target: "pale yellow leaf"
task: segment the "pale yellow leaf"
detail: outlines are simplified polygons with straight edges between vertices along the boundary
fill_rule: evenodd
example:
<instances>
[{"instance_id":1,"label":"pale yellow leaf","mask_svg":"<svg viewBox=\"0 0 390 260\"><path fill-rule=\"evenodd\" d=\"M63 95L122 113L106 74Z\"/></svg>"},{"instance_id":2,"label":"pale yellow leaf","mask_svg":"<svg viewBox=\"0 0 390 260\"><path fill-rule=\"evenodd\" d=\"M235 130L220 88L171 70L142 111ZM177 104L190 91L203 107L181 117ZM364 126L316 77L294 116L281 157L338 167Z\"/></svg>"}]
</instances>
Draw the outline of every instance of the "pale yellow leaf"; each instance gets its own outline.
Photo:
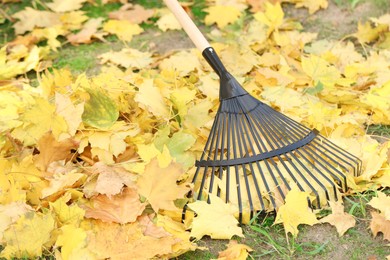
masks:
<instances>
[{"instance_id":1,"label":"pale yellow leaf","mask_svg":"<svg viewBox=\"0 0 390 260\"><path fill-rule=\"evenodd\" d=\"M191 232L191 236L197 239L201 239L204 235L208 235L214 239L229 239L235 235L243 237L242 229L238 225L238 220L234 216L236 209L229 204L225 204L222 199L214 195L209 194L211 203L209 204L204 201L198 201L188 204L188 207L194 211L197 215L193 220Z\"/></svg>"},{"instance_id":2,"label":"pale yellow leaf","mask_svg":"<svg viewBox=\"0 0 390 260\"><path fill-rule=\"evenodd\" d=\"M285 200L285 204L280 207L277 213L276 219L274 224L283 223L284 228L286 233L291 233L295 238L298 233L298 225L302 224L313 225L319 223L315 215L308 206L308 193L300 191L296 188L294 188L288 193Z\"/></svg>"}]
</instances>

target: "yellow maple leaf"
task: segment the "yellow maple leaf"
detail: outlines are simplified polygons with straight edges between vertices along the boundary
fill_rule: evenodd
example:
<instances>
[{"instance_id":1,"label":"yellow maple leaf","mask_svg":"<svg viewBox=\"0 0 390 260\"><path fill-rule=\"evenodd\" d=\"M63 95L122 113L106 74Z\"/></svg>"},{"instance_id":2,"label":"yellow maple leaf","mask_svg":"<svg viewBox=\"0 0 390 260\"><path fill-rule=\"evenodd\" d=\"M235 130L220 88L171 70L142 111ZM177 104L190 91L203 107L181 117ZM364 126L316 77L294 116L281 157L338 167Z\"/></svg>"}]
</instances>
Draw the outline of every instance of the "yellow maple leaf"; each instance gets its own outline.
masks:
<instances>
[{"instance_id":1,"label":"yellow maple leaf","mask_svg":"<svg viewBox=\"0 0 390 260\"><path fill-rule=\"evenodd\" d=\"M336 68L330 64L325 60L315 55L311 55L308 57L302 56L302 67L304 72L314 80L314 86L320 82L326 87L333 87L336 83L339 78L340 80L340 73L337 68Z\"/></svg>"},{"instance_id":2,"label":"yellow maple leaf","mask_svg":"<svg viewBox=\"0 0 390 260\"><path fill-rule=\"evenodd\" d=\"M48 214L44 214L33 212L28 212L19 218L17 222L11 225L4 233L5 249L0 253L0 257L4 257L8 259L15 258L21 258L25 257L30 258L34 258L42 255L42 248L45 243L49 241L51 232L53 231L55 222L50 212ZM39 233L37 229L39 226Z\"/></svg>"},{"instance_id":3,"label":"yellow maple leaf","mask_svg":"<svg viewBox=\"0 0 390 260\"><path fill-rule=\"evenodd\" d=\"M265 6L265 11L263 12L258 12L254 14L254 18L260 22L268 26L268 35L279 28L283 23L284 17L284 13L281 7L280 3L275 3L274 5L266 1Z\"/></svg>"},{"instance_id":4,"label":"yellow maple leaf","mask_svg":"<svg viewBox=\"0 0 390 260\"><path fill-rule=\"evenodd\" d=\"M77 104L74 104L69 96L64 95L56 92L55 95L56 110L57 114L63 117L66 122L68 126L68 132L60 135L60 139L68 138L74 136L78 128L82 122L82 115L84 111L84 101ZM62 73L59 75L67 76ZM58 83L57 81L57 86L61 86Z\"/></svg>"},{"instance_id":5,"label":"yellow maple leaf","mask_svg":"<svg viewBox=\"0 0 390 260\"><path fill-rule=\"evenodd\" d=\"M329 203L332 209L332 214L329 215L325 217L320 220L321 223L329 223L334 226L335 226L339 235L340 236L341 236L350 228L355 226L356 222L356 221L353 216L345 212L344 211L344 207L342 203L342 201L335 202L331 201L329 201Z\"/></svg>"},{"instance_id":6,"label":"yellow maple leaf","mask_svg":"<svg viewBox=\"0 0 390 260\"><path fill-rule=\"evenodd\" d=\"M53 2L47 3L47 6L52 10L57 13L66 12L77 10L81 8L83 3L87 1L88 0L69 0L65 1L59 0L53 0Z\"/></svg>"},{"instance_id":7,"label":"yellow maple leaf","mask_svg":"<svg viewBox=\"0 0 390 260\"><path fill-rule=\"evenodd\" d=\"M90 205L85 205L86 212L85 217L90 218L99 219L105 222L114 222L122 224L129 223L136 221L137 217L141 215L145 208L147 203L141 203L140 200L139 195L135 189L130 188L126 187L121 193L114 196L108 197L104 195L100 195L93 197L90 201Z\"/></svg>"},{"instance_id":8,"label":"yellow maple leaf","mask_svg":"<svg viewBox=\"0 0 390 260\"><path fill-rule=\"evenodd\" d=\"M384 217L385 215L386 220L390 221L390 196L388 196L382 192L381 191L377 191L377 197L373 197L368 204L374 208L380 210L380 211Z\"/></svg>"},{"instance_id":9,"label":"yellow maple leaf","mask_svg":"<svg viewBox=\"0 0 390 260\"><path fill-rule=\"evenodd\" d=\"M83 219L85 214L85 210L81 208L75 203L68 205L72 195L70 194L72 193L68 192L67 193L55 201L50 203L50 208L55 214L57 218L57 223L63 225L71 225L78 226Z\"/></svg>"},{"instance_id":10,"label":"yellow maple leaf","mask_svg":"<svg viewBox=\"0 0 390 260\"><path fill-rule=\"evenodd\" d=\"M56 241L56 246L61 247L61 257L63 260L80 259L86 259L84 260L94 259L93 255L85 248L87 243L87 233L81 228L77 227L73 225L65 225L61 227L61 233L58 237Z\"/></svg>"},{"instance_id":11,"label":"yellow maple leaf","mask_svg":"<svg viewBox=\"0 0 390 260\"><path fill-rule=\"evenodd\" d=\"M55 111L55 106L50 103L46 100L41 98L35 98L35 104L31 106L26 109L25 113L20 116L20 120L25 124L13 130L12 136L22 141L26 145L32 145L36 143L43 135L49 131L51 131L56 139L58 139L61 133L68 133L68 127L66 122L62 116L58 115Z\"/></svg>"},{"instance_id":12,"label":"yellow maple leaf","mask_svg":"<svg viewBox=\"0 0 390 260\"><path fill-rule=\"evenodd\" d=\"M285 204L280 207L277 214L274 224L283 223L284 228L286 233L291 233L295 238L299 232L297 226L301 224L313 225L319 223L315 215L308 206L308 193L300 191L296 188L295 188L288 192L285 200Z\"/></svg>"},{"instance_id":13,"label":"yellow maple leaf","mask_svg":"<svg viewBox=\"0 0 390 260\"><path fill-rule=\"evenodd\" d=\"M378 26L373 28L370 23L368 21L363 24L360 21L358 24L358 31L353 35L362 43L369 43L373 42L379 38L381 32L386 31L387 29L387 25L383 24L379 24Z\"/></svg>"},{"instance_id":14,"label":"yellow maple leaf","mask_svg":"<svg viewBox=\"0 0 390 260\"><path fill-rule=\"evenodd\" d=\"M309 9L309 13L312 14L322 8L322 9L326 9L328 6L328 1L326 0L294 0L290 1L296 3L296 6L297 8L301 7L305 7Z\"/></svg>"},{"instance_id":15,"label":"yellow maple leaf","mask_svg":"<svg viewBox=\"0 0 390 260\"><path fill-rule=\"evenodd\" d=\"M159 238L143 235L142 226L137 222L129 224L121 225L96 221L95 221L90 224L94 226L92 232L88 232L88 243L87 248L99 259L148 259L157 258L162 255L172 253L172 247L176 242L176 238L172 236L167 236Z\"/></svg>"},{"instance_id":16,"label":"yellow maple leaf","mask_svg":"<svg viewBox=\"0 0 390 260\"><path fill-rule=\"evenodd\" d=\"M88 20L88 16L87 15L86 16L84 11L74 11L70 12L67 12L61 15L60 18L61 21L64 29L69 30L76 30L81 29L82 25L82 23Z\"/></svg>"},{"instance_id":17,"label":"yellow maple leaf","mask_svg":"<svg viewBox=\"0 0 390 260\"><path fill-rule=\"evenodd\" d=\"M235 22L240 18L242 14L240 10L233 6L229 6L217 5L216 6L212 6L205 9L205 11L209 14L205 16L205 21L206 25L210 25L214 23L216 23L219 28L223 28L229 24L231 24Z\"/></svg>"},{"instance_id":18,"label":"yellow maple leaf","mask_svg":"<svg viewBox=\"0 0 390 260\"><path fill-rule=\"evenodd\" d=\"M161 209L173 210L177 210L177 208L174 204L174 200L181 198L189 191L189 188L184 185L177 185L176 182L183 173L182 166L176 163L172 163L165 168L160 168L157 160L153 158L147 166L146 164L145 171L138 179L137 183L138 187L138 191L140 195L144 196L151 205L154 211L157 212Z\"/></svg>"},{"instance_id":19,"label":"yellow maple leaf","mask_svg":"<svg viewBox=\"0 0 390 260\"><path fill-rule=\"evenodd\" d=\"M196 51L192 50L188 51L187 50L183 50L176 53L172 55L168 58L163 60L159 65L160 70L175 70L180 73L181 76L184 76L195 70L196 70L200 71L202 66L196 54Z\"/></svg>"},{"instance_id":20,"label":"yellow maple leaf","mask_svg":"<svg viewBox=\"0 0 390 260\"><path fill-rule=\"evenodd\" d=\"M167 13L162 15L156 23L156 24L158 27L160 29L165 32L168 30L178 30L182 29L182 27L175 17L171 12L169 12Z\"/></svg>"},{"instance_id":21,"label":"yellow maple leaf","mask_svg":"<svg viewBox=\"0 0 390 260\"><path fill-rule=\"evenodd\" d=\"M131 22L124 20L108 20L103 26L103 30L111 34L113 34L117 35L120 40L125 41L131 41L134 35L138 35L144 31L138 24L129 23Z\"/></svg>"},{"instance_id":22,"label":"yellow maple leaf","mask_svg":"<svg viewBox=\"0 0 390 260\"><path fill-rule=\"evenodd\" d=\"M31 211L34 209L33 208L23 202L19 201L17 201L4 205L0 205L0 243L3 243L3 236L4 232L10 225L14 223L23 215L27 212Z\"/></svg>"},{"instance_id":23,"label":"yellow maple leaf","mask_svg":"<svg viewBox=\"0 0 390 260\"><path fill-rule=\"evenodd\" d=\"M102 54L98 57L101 59L101 63L110 63L121 66L127 69L141 69L146 67L152 63L153 59L151 58L152 54L148 52L142 52L136 49L128 48L124 48L120 51L116 52L112 51Z\"/></svg>"},{"instance_id":24,"label":"yellow maple leaf","mask_svg":"<svg viewBox=\"0 0 390 260\"><path fill-rule=\"evenodd\" d=\"M197 215L194 219L192 225L191 236L197 239L201 239L204 235L208 235L214 239L229 239L235 235L243 237L242 229L238 225L238 221L234 216L236 209L229 204L224 203L222 199L213 194L209 194L211 203L209 204L204 201L198 201L188 204L188 207L194 211Z\"/></svg>"},{"instance_id":25,"label":"yellow maple leaf","mask_svg":"<svg viewBox=\"0 0 390 260\"><path fill-rule=\"evenodd\" d=\"M230 240L228 246L227 244L227 249L218 253L218 259L221 260L245 260L247 259L249 254L247 253L253 251L253 249L248 246L244 244L240 244L235 240Z\"/></svg>"},{"instance_id":26,"label":"yellow maple leaf","mask_svg":"<svg viewBox=\"0 0 390 260\"><path fill-rule=\"evenodd\" d=\"M144 106L144 108L150 111L153 115L165 118L165 119L169 118L170 113L167 106L164 101L164 99L161 92L158 88L154 86L153 81L154 80L149 79L144 81L142 85L139 86L139 91L136 95L135 97L135 101L139 102L141 106Z\"/></svg>"}]
</instances>

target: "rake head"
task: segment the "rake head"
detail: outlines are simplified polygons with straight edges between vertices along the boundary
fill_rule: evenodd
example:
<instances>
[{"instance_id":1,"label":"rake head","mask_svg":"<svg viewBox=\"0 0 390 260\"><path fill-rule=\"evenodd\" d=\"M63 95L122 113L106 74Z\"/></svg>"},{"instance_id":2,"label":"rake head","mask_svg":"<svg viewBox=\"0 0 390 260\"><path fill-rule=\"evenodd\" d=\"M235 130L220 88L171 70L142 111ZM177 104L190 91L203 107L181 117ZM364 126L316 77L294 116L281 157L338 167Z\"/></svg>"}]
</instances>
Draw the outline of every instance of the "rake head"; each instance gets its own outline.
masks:
<instances>
[{"instance_id":1,"label":"rake head","mask_svg":"<svg viewBox=\"0 0 390 260\"><path fill-rule=\"evenodd\" d=\"M309 206L316 208L326 205L328 200L338 200L340 196L340 190L347 191L347 174L359 175L361 171L361 162L358 158L339 147L319 134L317 130L311 130L277 111L248 94L232 76L225 69L212 48L204 50L203 55L220 77L221 81L220 100L220 106L201 157L196 163L196 171L193 178L194 188L193 197L198 200L207 199L209 194L215 194L227 202L237 206L239 214L239 221L242 222L242 213L249 210L251 219L258 211L276 209L283 203L287 192L295 186L315 197L313 204L308 198Z\"/></svg>"}]
</instances>

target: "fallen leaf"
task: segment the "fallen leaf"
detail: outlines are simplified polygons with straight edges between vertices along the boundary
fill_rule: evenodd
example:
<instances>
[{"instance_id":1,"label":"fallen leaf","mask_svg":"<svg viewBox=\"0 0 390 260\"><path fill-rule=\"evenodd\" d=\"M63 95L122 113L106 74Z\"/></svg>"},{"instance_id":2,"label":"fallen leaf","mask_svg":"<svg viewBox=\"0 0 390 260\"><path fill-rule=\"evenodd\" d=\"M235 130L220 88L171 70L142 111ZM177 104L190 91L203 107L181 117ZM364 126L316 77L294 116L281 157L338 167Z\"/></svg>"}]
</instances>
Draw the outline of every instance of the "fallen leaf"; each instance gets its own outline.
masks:
<instances>
[{"instance_id":1,"label":"fallen leaf","mask_svg":"<svg viewBox=\"0 0 390 260\"><path fill-rule=\"evenodd\" d=\"M86 90L89 95L89 99L85 102L84 111L82 117L83 122L89 125L98 129L104 130L108 129L114 125L119 116L119 112L116 104L103 90L99 89L93 89L91 88Z\"/></svg>"},{"instance_id":2,"label":"fallen leaf","mask_svg":"<svg viewBox=\"0 0 390 260\"><path fill-rule=\"evenodd\" d=\"M377 197L373 197L367 204L380 211L383 216L385 216L386 220L389 221L390 221L390 196L388 196L384 193L380 191L377 191Z\"/></svg>"},{"instance_id":3,"label":"fallen leaf","mask_svg":"<svg viewBox=\"0 0 390 260\"><path fill-rule=\"evenodd\" d=\"M249 256L248 252L250 252L254 250L248 246L244 244L240 244L235 240L230 240L228 246L227 244L227 249L218 253L218 259L223 260L246 260Z\"/></svg>"},{"instance_id":4,"label":"fallen leaf","mask_svg":"<svg viewBox=\"0 0 390 260\"><path fill-rule=\"evenodd\" d=\"M3 243L3 237L4 231L8 229L10 225L14 223L22 216L26 213L33 210L33 208L25 203L20 201L16 201L5 205L0 205L0 243Z\"/></svg>"},{"instance_id":5,"label":"fallen leaf","mask_svg":"<svg viewBox=\"0 0 390 260\"><path fill-rule=\"evenodd\" d=\"M153 158L150 163L146 165L144 173L139 177L137 182L138 188L138 192L147 199L156 213L161 209L172 210L176 210L177 208L174 204L174 200L179 198L183 198L185 194L189 191L188 187L184 185L177 185L177 180L183 173L182 167L178 164L173 162L165 168L160 168L157 160Z\"/></svg>"},{"instance_id":6,"label":"fallen leaf","mask_svg":"<svg viewBox=\"0 0 390 260\"><path fill-rule=\"evenodd\" d=\"M68 158L71 153L71 150L77 148L78 144L75 140L71 139L66 139L62 141L56 141L52 133L48 132L49 133L44 134L41 138L37 143L37 147L40 153L34 158L36 166L42 170L42 171L46 171L49 164L55 161L62 160Z\"/></svg>"},{"instance_id":7,"label":"fallen leaf","mask_svg":"<svg viewBox=\"0 0 390 260\"><path fill-rule=\"evenodd\" d=\"M66 187L72 187L77 181L85 176L84 174L75 172L68 172L70 173L62 174L55 174L52 179L51 177L50 180L50 186L43 189L41 193L41 198L45 198L54 194L58 192L62 192Z\"/></svg>"},{"instance_id":8,"label":"fallen leaf","mask_svg":"<svg viewBox=\"0 0 390 260\"><path fill-rule=\"evenodd\" d=\"M67 35L67 39L70 43L75 45L83 43L89 43L91 42L93 37L102 40L103 40L104 33L98 33L98 29L100 28L102 24L103 18L92 18L87 21L83 26L82 30L79 32L75 34L71 34Z\"/></svg>"},{"instance_id":9,"label":"fallen leaf","mask_svg":"<svg viewBox=\"0 0 390 260\"><path fill-rule=\"evenodd\" d=\"M46 3L46 4L49 8L55 12L59 13L62 12L67 12L77 10L81 8L82 6L87 0L69 0L65 1L59 0L53 0L53 2Z\"/></svg>"},{"instance_id":10,"label":"fallen leaf","mask_svg":"<svg viewBox=\"0 0 390 260\"><path fill-rule=\"evenodd\" d=\"M374 211L372 211L371 214L372 218L370 224L370 228L375 238L380 231L383 235L383 239L390 241L390 221L386 219L383 215Z\"/></svg>"},{"instance_id":11,"label":"fallen leaf","mask_svg":"<svg viewBox=\"0 0 390 260\"><path fill-rule=\"evenodd\" d=\"M128 21L124 20L108 20L103 26L103 30L111 34L113 34L117 35L120 40L125 41L131 41L134 35L137 35L143 32L143 30L138 24L134 24Z\"/></svg>"},{"instance_id":12,"label":"fallen leaf","mask_svg":"<svg viewBox=\"0 0 390 260\"><path fill-rule=\"evenodd\" d=\"M85 214L85 210L81 208L75 203L71 204L70 202L71 198L71 194L70 192L66 192L64 196L61 197L54 202L50 202L50 208L52 209L56 216L58 220L57 224L66 225L71 225L78 226L80 223L84 218Z\"/></svg>"},{"instance_id":13,"label":"fallen leaf","mask_svg":"<svg viewBox=\"0 0 390 260\"><path fill-rule=\"evenodd\" d=\"M110 63L121 66L127 69L141 69L146 67L150 65L153 61L151 53L147 52L142 52L136 49L128 48L124 48L120 51L116 52L112 51L104 53L99 56L102 64L106 63Z\"/></svg>"},{"instance_id":14,"label":"fallen leaf","mask_svg":"<svg viewBox=\"0 0 390 260\"><path fill-rule=\"evenodd\" d=\"M321 223L328 223L336 227L337 230L340 237L350 228L355 226L356 222L356 221L353 216L345 212L344 211L344 207L341 201L336 202L330 201L329 202L329 203L332 209L332 214L329 215L325 217L320 220Z\"/></svg>"},{"instance_id":15,"label":"fallen leaf","mask_svg":"<svg viewBox=\"0 0 390 260\"><path fill-rule=\"evenodd\" d=\"M220 5L216 6L212 6L205 9L205 10L208 14L205 18L205 24L208 25L212 25L210 24L216 23L219 28L223 28L227 26L229 24L231 24L235 22L240 18L242 14L240 10L233 6L225 6Z\"/></svg>"},{"instance_id":16,"label":"fallen leaf","mask_svg":"<svg viewBox=\"0 0 390 260\"><path fill-rule=\"evenodd\" d=\"M294 0L292 1L296 3L296 8L305 7L309 9L309 14L313 14L314 13L320 9L326 9L328 6L328 1L326 0Z\"/></svg>"},{"instance_id":17,"label":"fallen leaf","mask_svg":"<svg viewBox=\"0 0 390 260\"><path fill-rule=\"evenodd\" d=\"M308 193L300 191L296 188L288 192L285 199L285 204L281 206L277 212L277 215L274 224L283 223L284 228L286 233L291 233L295 238L299 232L297 226L301 224L313 225L319 223L315 215L308 206Z\"/></svg>"},{"instance_id":18,"label":"fallen leaf","mask_svg":"<svg viewBox=\"0 0 390 260\"><path fill-rule=\"evenodd\" d=\"M30 7L26 7L25 9L16 13L11 16L14 18L19 19L19 21L13 24L14 29L16 34L23 34L28 31L32 31L36 27L48 27L61 24L60 18L60 14L52 13L54 12L46 11L36 10Z\"/></svg>"},{"instance_id":19,"label":"fallen leaf","mask_svg":"<svg viewBox=\"0 0 390 260\"><path fill-rule=\"evenodd\" d=\"M162 94L158 88L154 86L153 81L154 80L145 80L139 87L139 91L135 96L135 101L139 102L141 106L144 106L144 108L150 111L153 115L165 118L169 118L170 113L168 109L168 107L165 103Z\"/></svg>"},{"instance_id":20,"label":"fallen leaf","mask_svg":"<svg viewBox=\"0 0 390 260\"><path fill-rule=\"evenodd\" d=\"M132 23L139 24L143 22L145 22L154 15L155 11L151 9L146 9L142 6L137 4L134 5L130 4L125 4L118 9L120 10L110 12L108 15L110 19L122 20L126 20Z\"/></svg>"},{"instance_id":21,"label":"fallen leaf","mask_svg":"<svg viewBox=\"0 0 390 260\"><path fill-rule=\"evenodd\" d=\"M171 12L169 12L167 13L162 15L156 23L156 24L158 27L160 29L165 32L169 30L181 30L182 28L182 27L175 17Z\"/></svg>"},{"instance_id":22,"label":"fallen leaf","mask_svg":"<svg viewBox=\"0 0 390 260\"><path fill-rule=\"evenodd\" d=\"M25 257L32 258L38 257L42 255L42 246L49 241L52 230L53 231L55 222L50 212L48 214L44 214L36 212L27 212L19 218L17 222L13 224L2 234L6 245L0 254L0 257L4 257L8 259L15 258L21 258ZM39 227L39 232L37 232L37 227Z\"/></svg>"},{"instance_id":23,"label":"fallen leaf","mask_svg":"<svg viewBox=\"0 0 390 260\"><path fill-rule=\"evenodd\" d=\"M99 219L105 222L114 222L122 224L129 223L136 221L137 217L141 215L145 208L146 203L141 203L138 193L135 189L131 188L124 188L122 192L114 196L109 197L104 195L99 195L90 199L91 206L86 205L84 207L86 211L85 216L89 218Z\"/></svg>"},{"instance_id":24,"label":"fallen leaf","mask_svg":"<svg viewBox=\"0 0 390 260\"><path fill-rule=\"evenodd\" d=\"M235 235L243 237L242 229L238 226L238 222L234 215L236 211L235 208L230 205L223 202L222 199L212 194L209 194L210 204L204 201L198 201L188 204L188 207L194 211L197 214L192 223L191 236L199 240L205 235L209 235L212 239L229 239Z\"/></svg>"},{"instance_id":25,"label":"fallen leaf","mask_svg":"<svg viewBox=\"0 0 390 260\"><path fill-rule=\"evenodd\" d=\"M87 233L82 228L76 227L72 225L66 225L61 227L61 233L58 237L56 242L56 246L61 247L61 256L63 260L78 259L82 258L83 259L93 259L93 255L85 249L87 242L86 237L87 239Z\"/></svg>"},{"instance_id":26,"label":"fallen leaf","mask_svg":"<svg viewBox=\"0 0 390 260\"><path fill-rule=\"evenodd\" d=\"M91 171L98 174L95 189L96 193L103 194L109 196L119 194L122 190L125 184L128 187L135 187L135 176L128 172L118 167L108 166L101 162L97 162L91 167Z\"/></svg>"},{"instance_id":27,"label":"fallen leaf","mask_svg":"<svg viewBox=\"0 0 390 260\"><path fill-rule=\"evenodd\" d=\"M169 237L157 238L143 235L142 229L138 222L132 223L133 224L120 225L109 223L99 222L97 221L93 223L93 231L88 233L88 240L89 242L87 248L94 253L97 258L102 259L150 259L162 255L172 253L172 245L175 244L175 238L170 236Z\"/></svg>"}]
</instances>

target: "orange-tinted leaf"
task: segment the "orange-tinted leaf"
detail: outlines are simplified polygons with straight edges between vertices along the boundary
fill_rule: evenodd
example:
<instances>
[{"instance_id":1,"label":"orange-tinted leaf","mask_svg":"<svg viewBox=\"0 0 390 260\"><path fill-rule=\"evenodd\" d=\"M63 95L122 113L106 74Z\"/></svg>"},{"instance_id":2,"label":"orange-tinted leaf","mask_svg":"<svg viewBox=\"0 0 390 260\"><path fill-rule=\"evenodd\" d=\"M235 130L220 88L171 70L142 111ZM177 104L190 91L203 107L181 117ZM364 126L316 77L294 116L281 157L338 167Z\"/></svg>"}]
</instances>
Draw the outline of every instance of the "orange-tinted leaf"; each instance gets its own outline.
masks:
<instances>
[{"instance_id":1,"label":"orange-tinted leaf","mask_svg":"<svg viewBox=\"0 0 390 260\"><path fill-rule=\"evenodd\" d=\"M49 132L44 135L40 139L37 144L37 146L40 152L35 159L35 163L37 167L44 171L46 170L49 164L55 161L66 159L71 153L71 150L77 148L78 144L75 140L71 139L66 139L62 141L57 141L51 132Z\"/></svg>"},{"instance_id":2,"label":"orange-tinted leaf","mask_svg":"<svg viewBox=\"0 0 390 260\"><path fill-rule=\"evenodd\" d=\"M145 208L146 204L141 202L138 194L136 190L129 188L125 188L122 193L114 196L110 197L103 195L99 195L91 199L91 207L85 206L86 211L85 216L89 218L99 219L105 222L114 222L122 224L134 222L142 213Z\"/></svg>"},{"instance_id":3,"label":"orange-tinted leaf","mask_svg":"<svg viewBox=\"0 0 390 260\"><path fill-rule=\"evenodd\" d=\"M386 218L381 214L377 212L373 211L371 213L372 217L370 225L370 228L375 238L380 231L383 235L383 238L389 241L390 241L390 220L386 220Z\"/></svg>"}]
</instances>

